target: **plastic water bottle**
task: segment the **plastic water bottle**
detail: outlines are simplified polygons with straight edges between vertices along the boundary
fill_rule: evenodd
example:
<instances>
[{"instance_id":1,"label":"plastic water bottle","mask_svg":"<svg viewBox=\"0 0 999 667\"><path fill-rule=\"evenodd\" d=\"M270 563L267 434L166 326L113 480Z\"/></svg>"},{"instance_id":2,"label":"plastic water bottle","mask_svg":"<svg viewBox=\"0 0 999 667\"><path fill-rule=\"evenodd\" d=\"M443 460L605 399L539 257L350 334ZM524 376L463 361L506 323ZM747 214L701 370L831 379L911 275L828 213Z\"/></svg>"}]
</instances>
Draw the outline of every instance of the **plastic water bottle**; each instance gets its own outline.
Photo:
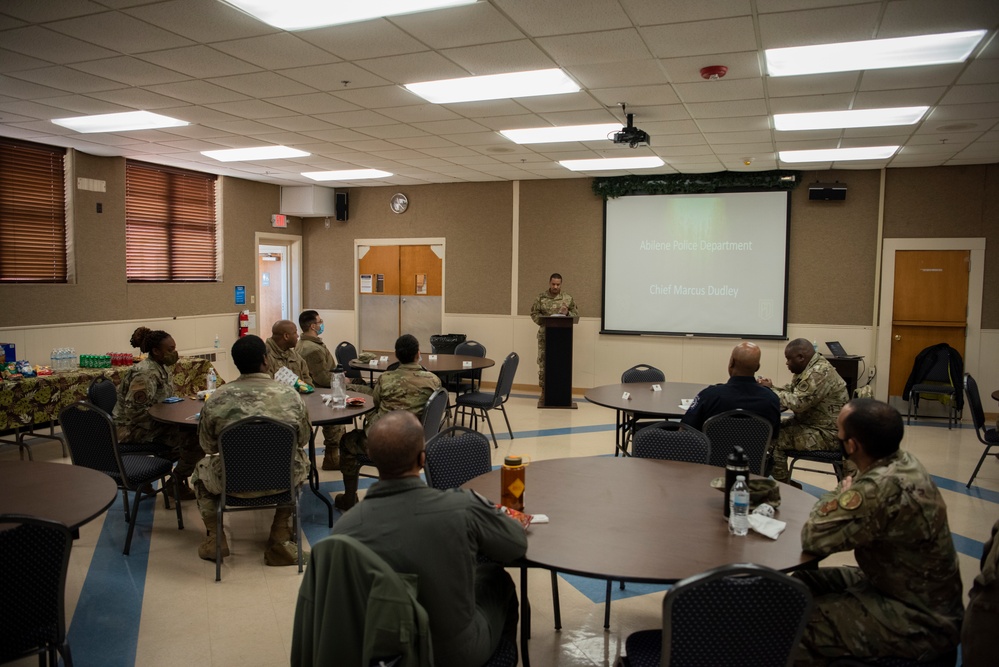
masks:
<instances>
[{"instance_id":1,"label":"plastic water bottle","mask_svg":"<svg viewBox=\"0 0 999 667\"><path fill-rule=\"evenodd\" d=\"M216 334L214 340L214 348L218 349L219 347L220 349L220 339L218 334Z\"/></svg>"},{"instance_id":2,"label":"plastic water bottle","mask_svg":"<svg viewBox=\"0 0 999 667\"><path fill-rule=\"evenodd\" d=\"M214 368L211 368L208 374L207 379L207 391L215 391L217 384L217 376Z\"/></svg>"},{"instance_id":3,"label":"plastic water bottle","mask_svg":"<svg viewBox=\"0 0 999 667\"><path fill-rule=\"evenodd\" d=\"M50 368L54 371L60 370L58 366L58 362L59 358L57 349L53 348L50 355Z\"/></svg>"},{"instance_id":4,"label":"plastic water bottle","mask_svg":"<svg viewBox=\"0 0 999 667\"><path fill-rule=\"evenodd\" d=\"M729 524L729 528L731 533L737 536L746 536L748 532L749 492L744 476L738 475L730 493L732 506L730 511Z\"/></svg>"},{"instance_id":5,"label":"plastic water bottle","mask_svg":"<svg viewBox=\"0 0 999 667\"><path fill-rule=\"evenodd\" d=\"M744 479L749 473L748 461L743 449L740 445L735 445L732 450L727 456L725 472L725 490L723 511L726 518L730 517L731 507L731 490L735 483L738 476L742 475Z\"/></svg>"},{"instance_id":6,"label":"plastic water bottle","mask_svg":"<svg viewBox=\"0 0 999 667\"><path fill-rule=\"evenodd\" d=\"M337 367L333 374L331 384L331 395L332 393L331 407L335 409L346 407L346 401L347 397L345 383L345 376L341 369Z\"/></svg>"}]
</instances>

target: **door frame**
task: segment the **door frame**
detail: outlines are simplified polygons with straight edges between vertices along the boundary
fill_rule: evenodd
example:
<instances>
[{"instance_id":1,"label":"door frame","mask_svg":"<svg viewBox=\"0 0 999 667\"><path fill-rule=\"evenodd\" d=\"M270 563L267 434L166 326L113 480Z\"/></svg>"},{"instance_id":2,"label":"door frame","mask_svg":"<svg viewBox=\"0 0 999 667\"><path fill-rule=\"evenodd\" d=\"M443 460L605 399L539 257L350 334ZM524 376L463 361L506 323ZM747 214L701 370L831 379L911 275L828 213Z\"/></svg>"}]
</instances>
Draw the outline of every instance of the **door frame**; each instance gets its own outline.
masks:
<instances>
[{"instance_id":1,"label":"door frame","mask_svg":"<svg viewBox=\"0 0 999 667\"><path fill-rule=\"evenodd\" d=\"M296 313L302 312L302 235L279 234L259 231L255 233L254 252L254 269L255 275L254 292L250 297L250 309L254 315L254 320L257 320L256 292L259 288L261 276L257 259L262 245L278 245L287 247L289 251L287 256L289 281L287 286L289 299L289 311L292 320L296 321ZM254 327L256 334L264 338L269 337L269 331L264 335L260 334L261 323L256 321Z\"/></svg>"},{"instance_id":2,"label":"door frame","mask_svg":"<svg viewBox=\"0 0 999 667\"><path fill-rule=\"evenodd\" d=\"M355 313L353 339L359 342L360 332L360 301L359 284L360 279L359 268L359 246L392 246L415 245L441 246L443 254L441 258L442 283L441 288L441 322L443 328L445 319L446 289L446 239L442 237L426 237L422 238L389 238L367 239L354 239L353 258L354 269L353 274L354 312Z\"/></svg>"},{"instance_id":3,"label":"door frame","mask_svg":"<svg viewBox=\"0 0 999 667\"><path fill-rule=\"evenodd\" d=\"M985 238L885 238L882 246L880 307L875 363L880 365L880 360L885 360L884 381L876 383L875 397L883 401L888 401L888 373L891 357L891 341L895 268L895 252L902 250L966 250L970 251L970 264L968 294L968 308L964 364L965 372L978 376L981 339L981 325L984 282Z\"/></svg>"}]
</instances>

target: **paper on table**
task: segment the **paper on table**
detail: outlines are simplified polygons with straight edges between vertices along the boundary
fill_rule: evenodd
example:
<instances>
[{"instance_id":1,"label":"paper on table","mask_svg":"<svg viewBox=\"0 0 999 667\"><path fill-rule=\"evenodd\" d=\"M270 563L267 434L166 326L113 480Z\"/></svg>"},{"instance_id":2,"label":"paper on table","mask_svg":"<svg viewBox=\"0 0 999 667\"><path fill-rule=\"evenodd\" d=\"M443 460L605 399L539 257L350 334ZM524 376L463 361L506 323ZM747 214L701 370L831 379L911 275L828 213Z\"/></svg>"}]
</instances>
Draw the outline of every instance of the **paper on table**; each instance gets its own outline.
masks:
<instances>
[{"instance_id":1,"label":"paper on table","mask_svg":"<svg viewBox=\"0 0 999 667\"><path fill-rule=\"evenodd\" d=\"M294 386L299 377L287 367L283 365L274 375L275 380L288 385Z\"/></svg>"}]
</instances>

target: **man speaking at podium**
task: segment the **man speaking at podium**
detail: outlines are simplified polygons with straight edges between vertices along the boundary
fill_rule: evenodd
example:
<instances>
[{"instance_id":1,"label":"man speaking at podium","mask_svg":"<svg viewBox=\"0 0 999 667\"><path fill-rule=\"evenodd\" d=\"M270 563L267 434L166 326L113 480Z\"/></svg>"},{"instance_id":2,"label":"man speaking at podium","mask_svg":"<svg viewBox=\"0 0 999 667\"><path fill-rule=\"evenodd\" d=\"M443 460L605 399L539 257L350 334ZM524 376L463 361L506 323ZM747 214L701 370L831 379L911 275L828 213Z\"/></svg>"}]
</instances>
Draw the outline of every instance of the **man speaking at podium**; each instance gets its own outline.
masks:
<instances>
[{"instance_id":1,"label":"man speaking at podium","mask_svg":"<svg viewBox=\"0 0 999 667\"><path fill-rule=\"evenodd\" d=\"M561 290L562 276L558 273L553 273L550 277L548 290L541 292L531 307L531 317L535 324L539 325L538 338L538 362L539 384L544 397L545 377L545 329L540 318L553 315L565 315L571 317L578 317L578 311L573 299L570 295Z\"/></svg>"}]
</instances>

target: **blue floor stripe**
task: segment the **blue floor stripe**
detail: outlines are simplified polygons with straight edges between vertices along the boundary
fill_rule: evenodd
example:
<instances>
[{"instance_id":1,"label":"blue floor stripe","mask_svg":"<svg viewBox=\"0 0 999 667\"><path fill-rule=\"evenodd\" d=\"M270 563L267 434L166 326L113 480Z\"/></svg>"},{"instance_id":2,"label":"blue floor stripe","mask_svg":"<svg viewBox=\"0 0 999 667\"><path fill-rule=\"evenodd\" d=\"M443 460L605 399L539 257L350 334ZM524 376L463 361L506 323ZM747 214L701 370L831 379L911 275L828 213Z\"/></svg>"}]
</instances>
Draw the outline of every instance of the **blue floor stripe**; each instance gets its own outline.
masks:
<instances>
[{"instance_id":1,"label":"blue floor stripe","mask_svg":"<svg viewBox=\"0 0 999 667\"><path fill-rule=\"evenodd\" d=\"M930 475L934 482L940 489L945 489L952 492L984 500L988 502L999 503L999 492L985 489L975 486L969 489L965 486L966 482L955 480L934 475Z\"/></svg>"},{"instance_id":2,"label":"blue floor stripe","mask_svg":"<svg viewBox=\"0 0 999 667\"><path fill-rule=\"evenodd\" d=\"M104 667L133 667L135 661L155 502L160 501L160 496L140 502L129 557L122 554L128 527L119 497L107 513L68 633L68 637L75 663L81 665L100 665Z\"/></svg>"}]
</instances>

